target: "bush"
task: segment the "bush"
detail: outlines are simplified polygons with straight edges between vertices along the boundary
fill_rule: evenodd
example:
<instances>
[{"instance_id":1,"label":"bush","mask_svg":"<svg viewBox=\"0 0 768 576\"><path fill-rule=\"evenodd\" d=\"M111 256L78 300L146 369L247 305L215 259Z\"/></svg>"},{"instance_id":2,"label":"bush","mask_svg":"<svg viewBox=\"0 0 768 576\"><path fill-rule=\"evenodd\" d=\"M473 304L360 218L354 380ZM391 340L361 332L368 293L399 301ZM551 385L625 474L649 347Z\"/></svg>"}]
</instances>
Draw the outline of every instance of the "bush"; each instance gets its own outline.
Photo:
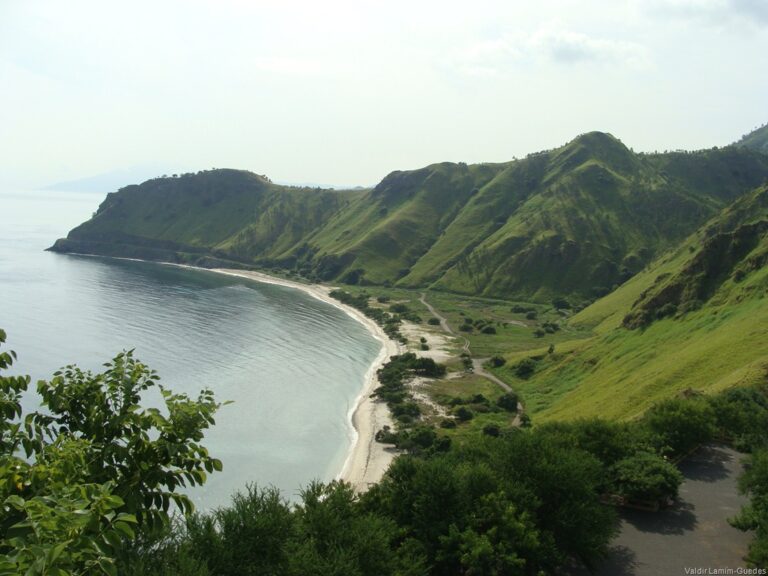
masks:
<instances>
[{"instance_id":1,"label":"bush","mask_svg":"<svg viewBox=\"0 0 768 576\"><path fill-rule=\"evenodd\" d=\"M558 310L565 309L570 309L571 305L569 301L563 297L559 297L552 300L552 304L554 308Z\"/></svg>"},{"instance_id":2,"label":"bush","mask_svg":"<svg viewBox=\"0 0 768 576\"><path fill-rule=\"evenodd\" d=\"M506 363L506 359L500 356L493 356L489 361L492 367L497 368L505 365Z\"/></svg>"},{"instance_id":3,"label":"bush","mask_svg":"<svg viewBox=\"0 0 768 576\"><path fill-rule=\"evenodd\" d=\"M669 450L673 456L682 456L701 444L709 441L713 438L715 431L716 414L709 403L703 399L693 399L675 398L656 405L649 410L642 420L651 433L652 439L660 453Z\"/></svg>"},{"instance_id":4,"label":"bush","mask_svg":"<svg viewBox=\"0 0 768 576\"><path fill-rule=\"evenodd\" d=\"M494 424L488 424L484 426L482 431L484 435L494 437L498 437L500 434L500 429L498 425Z\"/></svg>"},{"instance_id":5,"label":"bush","mask_svg":"<svg viewBox=\"0 0 768 576\"><path fill-rule=\"evenodd\" d=\"M677 497L679 488L683 480L683 476L676 467L659 456L648 452L641 452L619 461L611 469L611 474L614 482L613 486L616 493L633 501L652 501L663 502Z\"/></svg>"},{"instance_id":6,"label":"bush","mask_svg":"<svg viewBox=\"0 0 768 576\"><path fill-rule=\"evenodd\" d=\"M516 364L514 371L516 375L520 378L525 379L529 378L535 371L536 367L536 363L533 359L529 358L525 358Z\"/></svg>"},{"instance_id":7,"label":"bush","mask_svg":"<svg viewBox=\"0 0 768 576\"><path fill-rule=\"evenodd\" d=\"M455 412L455 415L460 421L465 422L471 420L474 416L473 412L464 406L460 406Z\"/></svg>"},{"instance_id":8,"label":"bush","mask_svg":"<svg viewBox=\"0 0 768 576\"><path fill-rule=\"evenodd\" d=\"M528 311L525 316L527 320L533 320L537 319L538 315L536 311L534 310L530 310L532 311Z\"/></svg>"},{"instance_id":9,"label":"bush","mask_svg":"<svg viewBox=\"0 0 768 576\"><path fill-rule=\"evenodd\" d=\"M377 301L380 303L386 303L390 301L390 297L385 295L381 295L377 297Z\"/></svg>"},{"instance_id":10,"label":"bush","mask_svg":"<svg viewBox=\"0 0 768 576\"><path fill-rule=\"evenodd\" d=\"M427 322L429 325L433 325L435 326L440 325L440 321L438 318L432 317L427 320Z\"/></svg>"},{"instance_id":11,"label":"bush","mask_svg":"<svg viewBox=\"0 0 768 576\"><path fill-rule=\"evenodd\" d=\"M454 419L445 418L440 422L440 426L441 428L450 429L456 428L456 423Z\"/></svg>"},{"instance_id":12,"label":"bush","mask_svg":"<svg viewBox=\"0 0 768 576\"><path fill-rule=\"evenodd\" d=\"M481 331L483 334L487 334L492 335L497 333L495 327L488 325L487 325L483 327Z\"/></svg>"},{"instance_id":13,"label":"bush","mask_svg":"<svg viewBox=\"0 0 768 576\"><path fill-rule=\"evenodd\" d=\"M509 392L500 396L497 400L497 405L501 408L509 412L517 412L519 399L517 395L513 392Z\"/></svg>"},{"instance_id":14,"label":"bush","mask_svg":"<svg viewBox=\"0 0 768 576\"><path fill-rule=\"evenodd\" d=\"M460 331L469 333L473 332L473 326L470 324L463 324L458 327Z\"/></svg>"}]
</instances>

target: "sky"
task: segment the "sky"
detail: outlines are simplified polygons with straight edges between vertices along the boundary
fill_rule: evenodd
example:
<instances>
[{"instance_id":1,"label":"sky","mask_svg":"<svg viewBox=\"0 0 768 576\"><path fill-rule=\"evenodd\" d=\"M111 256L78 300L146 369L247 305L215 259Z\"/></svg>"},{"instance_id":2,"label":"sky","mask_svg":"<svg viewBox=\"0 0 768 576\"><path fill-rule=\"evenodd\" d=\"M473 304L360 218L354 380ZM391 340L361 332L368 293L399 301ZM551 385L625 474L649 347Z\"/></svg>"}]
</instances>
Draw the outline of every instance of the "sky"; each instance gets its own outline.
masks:
<instances>
[{"instance_id":1,"label":"sky","mask_svg":"<svg viewBox=\"0 0 768 576\"><path fill-rule=\"evenodd\" d=\"M109 173L153 175L221 167L248 169L277 181L331 185L373 185L392 170L417 168L438 161L499 162L560 145L592 129L610 132L636 151L696 149L728 144L768 121L768 0L503 0L445 1L239 0L134 0L130 2L78 0L0 0L0 186L33 187Z\"/></svg>"}]
</instances>

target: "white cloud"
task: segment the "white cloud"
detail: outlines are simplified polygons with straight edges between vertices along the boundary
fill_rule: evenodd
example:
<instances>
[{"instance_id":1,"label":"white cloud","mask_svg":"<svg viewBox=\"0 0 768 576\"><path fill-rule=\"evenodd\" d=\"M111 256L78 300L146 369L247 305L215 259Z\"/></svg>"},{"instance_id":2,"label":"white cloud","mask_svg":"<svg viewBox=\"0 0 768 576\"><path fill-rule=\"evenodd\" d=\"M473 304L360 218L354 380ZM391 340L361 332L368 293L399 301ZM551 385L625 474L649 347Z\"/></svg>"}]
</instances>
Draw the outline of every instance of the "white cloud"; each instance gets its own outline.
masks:
<instances>
[{"instance_id":1,"label":"white cloud","mask_svg":"<svg viewBox=\"0 0 768 576\"><path fill-rule=\"evenodd\" d=\"M485 41L469 46L454 61L463 72L473 75L493 76L502 74L518 65L545 60L561 65L573 65L583 63L593 63L611 66L615 65L637 69L648 68L652 62L649 52L643 45L628 41L594 37L578 32L548 26L542 28L531 34L508 34L500 38Z\"/></svg>"},{"instance_id":2,"label":"white cloud","mask_svg":"<svg viewBox=\"0 0 768 576\"><path fill-rule=\"evenodd\" d=\"M741 24L746 23L758 26L768 25L768 2L763 0L637 0L645 11L658 16L700 20L714 25L731 24L736 23Z\"/></svg>"}]
</instances>

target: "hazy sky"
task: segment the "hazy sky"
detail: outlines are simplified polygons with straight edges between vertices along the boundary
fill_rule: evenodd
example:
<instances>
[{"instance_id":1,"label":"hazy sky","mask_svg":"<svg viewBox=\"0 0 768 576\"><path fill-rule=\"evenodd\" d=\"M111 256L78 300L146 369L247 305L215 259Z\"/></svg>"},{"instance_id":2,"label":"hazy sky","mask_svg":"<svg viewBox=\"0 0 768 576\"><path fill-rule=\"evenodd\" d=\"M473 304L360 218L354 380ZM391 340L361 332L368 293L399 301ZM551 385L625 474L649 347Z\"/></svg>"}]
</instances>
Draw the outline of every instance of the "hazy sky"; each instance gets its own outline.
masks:
<instances>
[{"instance_id":1,"label":"hazy sky","mask_svg":"<svg viewBox=\"0 0 768 576\"><path fill-rule=\"evenodd\" d=\"M185 0L121 1L0 0L0 184L32 186L139 166L170 172L219 167L246 168L281 181L371 185L391 170L413 168L439 161L500 161L564 143L582 131L609 131L637 150L697 148L726 144L768 120L768 0L605 0L497 1Z\"/></svg>"}]
</instances>

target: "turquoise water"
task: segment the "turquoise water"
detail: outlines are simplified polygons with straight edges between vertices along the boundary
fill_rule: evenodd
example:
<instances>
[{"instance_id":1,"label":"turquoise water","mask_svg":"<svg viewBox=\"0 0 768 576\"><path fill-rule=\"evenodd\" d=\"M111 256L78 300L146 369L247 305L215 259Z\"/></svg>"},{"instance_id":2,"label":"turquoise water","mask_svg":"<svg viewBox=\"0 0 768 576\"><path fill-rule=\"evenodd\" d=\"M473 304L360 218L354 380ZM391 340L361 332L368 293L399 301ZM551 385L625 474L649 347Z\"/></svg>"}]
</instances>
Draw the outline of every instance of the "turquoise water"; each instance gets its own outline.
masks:
<instances>
[{"instance_id":1,"label":"turquoise water","mask_svg":"<svg viewBox=\"0 0 768 576\"><path fill-rule=\"evenodd\" d=\"M19 355L13 372L30 374L34 380L49 377L54 371L70 362L94 371L121 350L134 348L136 356L158 372L164 386L194 395L203 387L212 388L218 399L234 401L221 409L204 445L224 463L224 472L212 476L206 486L191 493L198 505L207 508L227 503L231 494L251 482L276 485L290 499L312 479L329 480L340 471L350 444L348 413L363 385L364 377L381 346L361 325L340 310L293 289L159 264L48 253L43 250L78 223L88 218L102 199L99 195L55 192L0 193L0 325L8 334L7 346Z\"/></svg>"}]
</instances>

